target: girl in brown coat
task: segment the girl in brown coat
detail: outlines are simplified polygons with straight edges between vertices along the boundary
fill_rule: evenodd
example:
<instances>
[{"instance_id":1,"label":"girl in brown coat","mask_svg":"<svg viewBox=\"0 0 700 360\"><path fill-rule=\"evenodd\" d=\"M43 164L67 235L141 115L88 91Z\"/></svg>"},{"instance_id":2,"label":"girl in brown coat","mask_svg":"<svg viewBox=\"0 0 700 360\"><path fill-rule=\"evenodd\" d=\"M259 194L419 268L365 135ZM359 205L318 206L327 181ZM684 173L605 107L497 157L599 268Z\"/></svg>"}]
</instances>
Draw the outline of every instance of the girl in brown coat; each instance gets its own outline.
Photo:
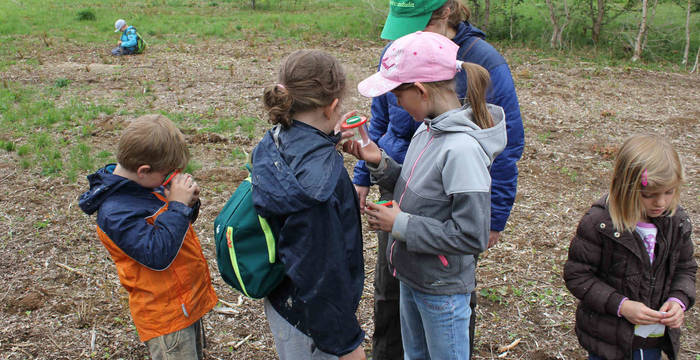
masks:
<instances>
[{"instance_id":1,"label":"girl in brown coat","mask_svg":"<svg viewBox=\"0 0 700 360\"><path fill-rule=\"evenodd\" d=\"M594 204L581 221L569 249L569 256L564 269L564 277L567 287L580 301L576 314L576 332L580 343L589 353L588 360L609 359L661 359L662 350L673 360L678 356L680 331L685 311L694 304L697 265L693 257L693 244L690 238L692 230L689 218L679 205L679 193L683 178L683 170L678 155L668 142L661 137L650 135L638 135L628 138L618 152L609 194Z\"/></svg>"}]
</instances>

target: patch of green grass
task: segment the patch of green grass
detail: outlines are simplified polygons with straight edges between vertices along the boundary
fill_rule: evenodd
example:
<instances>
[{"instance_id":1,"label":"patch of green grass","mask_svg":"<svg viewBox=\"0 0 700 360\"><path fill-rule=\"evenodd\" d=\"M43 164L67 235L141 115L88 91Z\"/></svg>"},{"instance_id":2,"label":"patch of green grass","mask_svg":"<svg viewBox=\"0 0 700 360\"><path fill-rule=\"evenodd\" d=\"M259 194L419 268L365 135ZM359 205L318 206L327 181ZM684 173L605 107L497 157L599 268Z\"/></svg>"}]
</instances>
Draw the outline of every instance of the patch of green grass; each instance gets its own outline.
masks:
<instances>
[{"instance_id":1,"label":"patch of green grass","mask_svg":"<svg viewBox=\"0 0 700 360\"><path fill-rule=\"evenodd\" d=\"M92 121L100 116L113 114L115 109L110 106L92 104L86 101L72 99L62 106L56 105L46 93L52 90L48 88L41 89L12 83L0 90L0 109L3 113L0 117L0 129L9 139L3 143L3 148L8 148L10 142L20 158L20 166L24 169L39 168L40 173L45 176L58 176L65 175L70 179L74 179L78 171L92 170L94 161L89 147L84 143L78 143L73 146L61 135L66 132L72 132L84 138L91 136L93 129Z\"/></svg>"},{"instance_id":2,"label":"patch of green grass","mask_svg":"<svg viewBox=\"0 0 700 360\"><path fill-rule=\"evenodd\" d=\"M578 174L576 170L568 168L569 167L562 166L559 170L560 173L567 176L572 182L576 182L578 178Z\"/></svg>"},{"instance_id":3,"label":"patch of green grass","mask_svg":"<svg viewBox=\"0 0 700 360\"><path fill-rule=\"evenodd\" d=\"M66 38L82 43L104 43L106 37L112 35L113 24L118 14L151 40L175 43L191 40L195 42L202 38L245 39L255 42L270 39L285 39L292 41L307 38L323 39L328 38L336 40L350 38L377 41L388 10L386 0L349 0L297 1L269 0L256 2L256 9L252 9L250 0L215 1L207 2L189 0L183 1L137 0L126 7L121 3L104 0L77 0L69 2L45 2L41 0L25 0L21 2L6 1L0 2L0 35L35 35L45 33L62 40ZM94 19L101 21L82 21ZM11 42L18 44L19 39Z\"/></svg>"},{"instance_id":4,"label":"patch of green grass","mask_svg":"<svg viewBox=\"0 0 700 360\"><path fill-rule=\"evenodd\" d=\"M64 78L58 78L60 79L56 79L54 83L54 86L58 88L62 88L67 86L70 84L71 80Z\"/></svg>"},{"instance_id":5,"label":"patch of green grass","mask_svg":"<svg viewBox=\"0 0 700 360\"><path fill-rule=\"evenodd\" d=\"M0 140L0 148L4 149L5 151L10 152L14 151L16 148L16 146L14 142L10 141L6 141Z\"/></svg>"},{"instance_id":6,"label":"patch of green grass","mask_svg":"<svg viewBox=\"0 0 700 360\"><path fill-rule=\"evenodd\" d=\"M183 171L185 173L193 174L193 173L202 168L202 164L195 160L190 160L190 161L187 165Z\"/></svg>"},{"instance_id":7,"label":"patch of green grass","mask_svg":"<svg viewBox=\"0 0 700 360\"><path fill-rule=\"evenodd\" d=\"M239 147L235 147L231 152L231 158L234 160L243 160L247 158L248 157L248 153L246 151Z\"/></svg>"}]
</instances>

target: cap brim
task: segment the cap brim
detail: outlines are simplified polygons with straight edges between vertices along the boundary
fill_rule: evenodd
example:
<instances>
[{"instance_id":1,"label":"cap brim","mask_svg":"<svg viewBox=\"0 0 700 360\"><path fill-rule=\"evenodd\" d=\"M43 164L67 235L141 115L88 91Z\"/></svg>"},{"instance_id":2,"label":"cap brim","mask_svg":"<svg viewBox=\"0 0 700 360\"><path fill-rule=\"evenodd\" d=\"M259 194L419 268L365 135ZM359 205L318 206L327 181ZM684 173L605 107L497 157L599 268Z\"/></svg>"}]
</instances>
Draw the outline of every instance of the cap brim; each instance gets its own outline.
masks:
<instances>
[{"instance_id":1,"label":"cap brim","mask_svg":"<svg viewBox=\"0 0 700 360\"><path fill-rule=\"evenodd\" d=\"M379 72L378 72L373 75L367 78L358 84L358 90L362 96L373 98L387 93L403 83L387 79Z\"/></svg>"},{"instance_id":2,"label":"cap brim","mask_svg":"<svg viewBox=\"0 0 700 360\"><path fill-rule=\"evenodd\" d=\"M411 17L400 17L394 16L390 11L381 34L381 38L391 40L395 40L405 35L418 31L424 30L428 23L432 15L431 11L422 15Z\"/></svg>"}]
</instances>

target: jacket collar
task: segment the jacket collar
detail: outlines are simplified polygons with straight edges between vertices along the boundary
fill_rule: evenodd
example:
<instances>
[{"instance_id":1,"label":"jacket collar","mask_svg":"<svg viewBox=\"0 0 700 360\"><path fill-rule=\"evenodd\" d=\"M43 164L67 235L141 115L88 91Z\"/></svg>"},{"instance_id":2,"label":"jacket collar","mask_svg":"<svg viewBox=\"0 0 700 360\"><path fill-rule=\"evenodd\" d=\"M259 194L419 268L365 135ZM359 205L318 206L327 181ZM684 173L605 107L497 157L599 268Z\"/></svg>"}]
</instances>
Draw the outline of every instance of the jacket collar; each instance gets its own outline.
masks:
<instances>
[{"instance_id":1,"label":"jacket collar","mask_svg":"<svg viewBox=\"0 0 700 360\"><path fill-rule=\"evenodd\" d=\"M613 225L609 212L607 202L607 195L597 201L594 205L605 210L604 217L596 219L596 227L599 233L600 233L609 239L622 245L632 253L643 263L649 265L648 255L642 244L642 238L634 231L618 231ZM662 255L666 253L665 249L666 245L666 235L663 229L667 229L671 219L667 216L663 216L654 218L650 221L657 227L658 231L657 235L658 253ZM660 263L662 259L659 258L654 261L654 264Z\"/></svg>"}]
</instances>

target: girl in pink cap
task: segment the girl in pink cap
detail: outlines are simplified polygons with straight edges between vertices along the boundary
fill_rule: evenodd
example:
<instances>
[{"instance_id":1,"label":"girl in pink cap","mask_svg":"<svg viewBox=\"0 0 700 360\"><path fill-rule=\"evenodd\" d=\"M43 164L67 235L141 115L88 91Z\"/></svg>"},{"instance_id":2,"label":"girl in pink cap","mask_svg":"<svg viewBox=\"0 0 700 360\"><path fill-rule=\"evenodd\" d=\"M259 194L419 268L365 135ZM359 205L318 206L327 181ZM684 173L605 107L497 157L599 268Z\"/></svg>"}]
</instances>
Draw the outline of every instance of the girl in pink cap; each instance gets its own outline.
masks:
<instances>
[{"instance_id":1,"label":"girl in pink cap","mask_svg":"<svg viewBox=\"0 0 700 360\"><path fill-rule=\"evenodd\" d=\"M368 203L365 209L371 228L390 233L386 254L391 274L400 280L400 319L405 359L469 359L469 344L470 294L475 288L475 256L486 249L489 238L490 212L490 183L489 168L494 158L504 149L507 140L503 108L485 103L485 95L489 85L489 74L482 66L457 60L458 46L446 37L433 32L416 32L397 39L387 50L381 61L380 71L358 84L358 90L363 96L374 97L391 91L398 99L398 103L417 121L422 123L412 139L402 166L388 156L372 142L363 147L354 140L344 143L344 150L365 161L375 183L393 191L394 208ZM467 79L467 105L462 106L456 93L453 79L458 71L465 71Z\"/></svg>"}]
</instances>

